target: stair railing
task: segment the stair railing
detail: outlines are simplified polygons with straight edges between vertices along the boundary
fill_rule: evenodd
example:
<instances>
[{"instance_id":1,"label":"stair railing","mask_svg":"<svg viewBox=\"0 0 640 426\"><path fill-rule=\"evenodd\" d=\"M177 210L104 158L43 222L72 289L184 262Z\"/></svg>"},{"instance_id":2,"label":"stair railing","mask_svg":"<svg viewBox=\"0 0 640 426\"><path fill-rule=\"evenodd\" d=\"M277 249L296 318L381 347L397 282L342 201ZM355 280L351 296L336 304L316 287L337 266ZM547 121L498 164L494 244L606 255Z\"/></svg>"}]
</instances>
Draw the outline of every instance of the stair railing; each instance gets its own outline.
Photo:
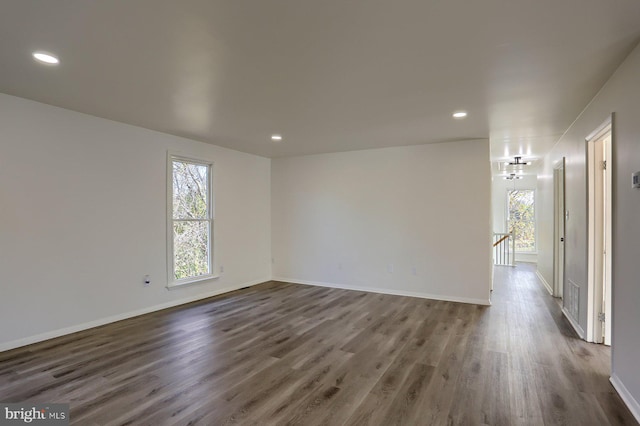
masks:
<instances>
[{"instance_id":1,"label":"stair railing","mask_svg":"<svg viewBox=\"0 0 640 426\"><path fill-rule=\"evenodd\" d=\"M503 266L515 266L515 239L513 233L493 233L493 249L494 265Z\"/></svg>"}]
</instances>

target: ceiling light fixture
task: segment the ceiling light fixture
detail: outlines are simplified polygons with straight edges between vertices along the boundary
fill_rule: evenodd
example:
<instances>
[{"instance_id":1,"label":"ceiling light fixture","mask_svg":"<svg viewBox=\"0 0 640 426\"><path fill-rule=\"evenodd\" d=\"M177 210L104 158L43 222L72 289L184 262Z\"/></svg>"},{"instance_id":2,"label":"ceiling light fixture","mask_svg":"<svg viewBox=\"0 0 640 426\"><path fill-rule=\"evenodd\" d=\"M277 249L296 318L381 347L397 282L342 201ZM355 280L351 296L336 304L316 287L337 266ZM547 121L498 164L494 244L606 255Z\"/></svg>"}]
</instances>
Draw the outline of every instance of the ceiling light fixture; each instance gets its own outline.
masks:
<instances>
[{"instance_id":1,"label":"ceiling light fixture","mask_svg":"<svg viewBox=\"0 0 640 426\"><path fill-rule=\"evenodd\" d=\"M277 134L275 134L271 136L271 139L274 141L281 141L283 139L281 135Z\"/></svg>"},{"instance_id":2,"label":"ceiling light fixture","mask_svg":"<svg viewBox=\"0 0 640 426\"><path fill-rule=\"evenodd\" d=\"M507 165L516 166L530 165L533 163L530 161L522 161L521 162L522 158L521 156L515 156L513 162L508 162L506 163Z\"/></svg>"},{"instance_id":3,"label":"ceiling light fixture","mask_svg":"<svg viewBox=\"0 0 640 426\"><path fill-rule=\"evenodd\" d=\"M40 62L51 65L56 65L60 63L59 59L55 56L48 53L42 52L33 52L33 57Z\"/></svg>"},{"instance_id":4,"label":"ceiling light fixture","mask_svg":"<svg viewBox=\"0 0 640 426\"><path fill-rule=\"evenodd\" d=\"M468 115L466 111L458 111L453 113L453 117L457 119L461 119L466 117Z\"/></svg>"}]
</instances>

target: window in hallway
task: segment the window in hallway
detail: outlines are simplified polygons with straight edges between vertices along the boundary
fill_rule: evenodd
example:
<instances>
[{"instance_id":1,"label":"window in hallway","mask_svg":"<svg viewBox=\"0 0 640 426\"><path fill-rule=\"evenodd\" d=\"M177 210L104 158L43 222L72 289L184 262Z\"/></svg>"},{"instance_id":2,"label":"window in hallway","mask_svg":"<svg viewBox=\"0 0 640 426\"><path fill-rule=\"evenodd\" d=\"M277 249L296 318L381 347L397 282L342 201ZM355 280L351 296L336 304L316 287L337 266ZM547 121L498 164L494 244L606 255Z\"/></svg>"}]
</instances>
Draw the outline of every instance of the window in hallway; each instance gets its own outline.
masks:
<instances>
[{"instance_id":1,"label":"window in hallway","mask_svg":"<svg viewBox=\"0 0 640 426\"><path fill-rule=\"evenodd\" d=\"M535 211L535 190L514 190L508 190L507 197L508 197L507 204L507 229L515 235L515 248L516 252L532 253L536 252Z\"/></svg>"}]
</instances>

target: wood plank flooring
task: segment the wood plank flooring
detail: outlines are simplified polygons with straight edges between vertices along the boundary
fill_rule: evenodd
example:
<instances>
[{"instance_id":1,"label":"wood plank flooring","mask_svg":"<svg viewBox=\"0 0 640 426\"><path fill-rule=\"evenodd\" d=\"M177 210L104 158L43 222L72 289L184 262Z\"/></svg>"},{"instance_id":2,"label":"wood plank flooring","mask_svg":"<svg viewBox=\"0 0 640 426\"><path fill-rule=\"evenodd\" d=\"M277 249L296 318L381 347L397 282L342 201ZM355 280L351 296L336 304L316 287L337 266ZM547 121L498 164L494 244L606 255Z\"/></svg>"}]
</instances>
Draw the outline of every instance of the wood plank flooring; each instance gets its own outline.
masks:
<instances>
[{"instance_id":1,"label":"wood plank flooring","mask_svg":"<svg viewBox=\"0 0 640 426\"><path fill-rule=\"evenodd\" d=\"M81 425L391 425L632 425L637 424L609 383L609 348L580 341L560 312L557 302L548 295L536 278L533 267L523 264L515 268L503 267L495 270L496 283L491 307L272 282L176 308L153 313L0 354L0 402L70 402L72 424Z\"/></svg>"}]
</instances>

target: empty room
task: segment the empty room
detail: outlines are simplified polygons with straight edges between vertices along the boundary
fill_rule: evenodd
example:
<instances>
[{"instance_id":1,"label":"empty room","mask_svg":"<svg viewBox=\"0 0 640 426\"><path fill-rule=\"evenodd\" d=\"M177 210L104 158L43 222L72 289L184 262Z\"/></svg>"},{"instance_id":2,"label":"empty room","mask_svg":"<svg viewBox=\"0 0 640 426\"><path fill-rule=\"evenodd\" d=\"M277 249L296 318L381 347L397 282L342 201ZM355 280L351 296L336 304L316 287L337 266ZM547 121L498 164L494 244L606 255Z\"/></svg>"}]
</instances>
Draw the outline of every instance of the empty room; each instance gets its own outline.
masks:
<instances>
[{"instance_id":1,"label":"empty room","mask_svg":"<svg viewBox=\"0 0 640 426\"><path fill-rule=\"evenodd\" d=\"M0 425L635 425L640 423L640 2L636 0L350 1L78 1L0 0Z\"/></svg>"}]
</instances>

